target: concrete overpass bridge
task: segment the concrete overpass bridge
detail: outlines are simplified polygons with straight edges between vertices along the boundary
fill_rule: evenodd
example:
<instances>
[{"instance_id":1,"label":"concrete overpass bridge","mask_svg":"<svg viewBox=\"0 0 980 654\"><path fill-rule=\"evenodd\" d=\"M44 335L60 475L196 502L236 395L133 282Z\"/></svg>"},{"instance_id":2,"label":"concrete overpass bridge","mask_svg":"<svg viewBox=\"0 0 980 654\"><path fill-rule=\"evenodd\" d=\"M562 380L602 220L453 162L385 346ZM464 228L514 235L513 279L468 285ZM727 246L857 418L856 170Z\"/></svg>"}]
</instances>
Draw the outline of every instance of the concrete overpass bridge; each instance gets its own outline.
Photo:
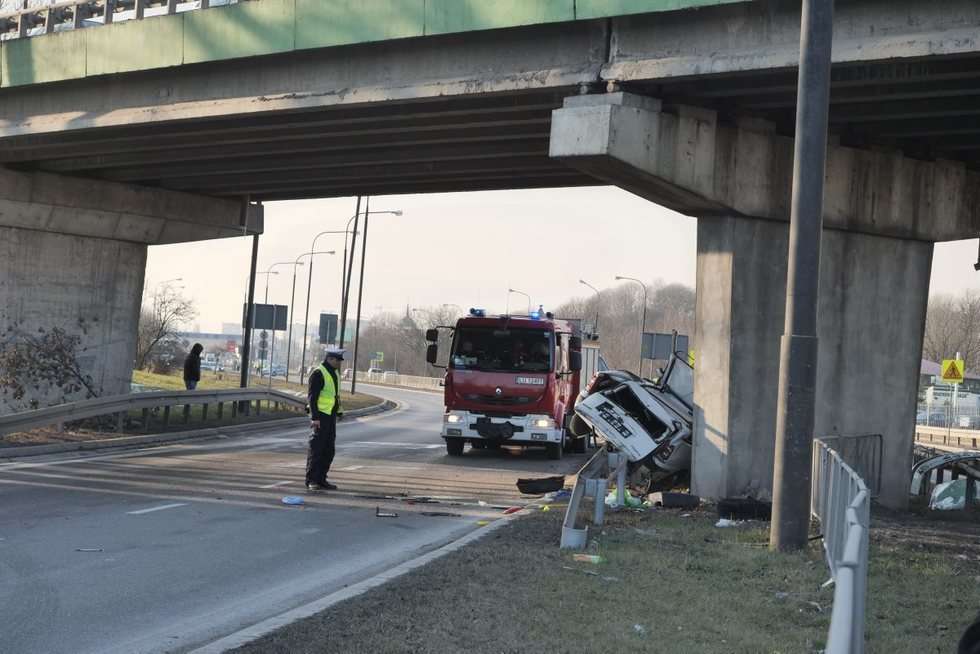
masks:
<instances>
[{"instance_id":1,"label":"concrete overpass bridge","mask_svg":"<svg viewBox=\"0 0 980 654\"><path fill-rule=\"evenodd\" d=\"M799 4L782 0L321 0L255 0L237 4L8 40L0 44L0 321L42 325L97 309L106 328L90 336L98 359L91 365L107 390L119 390L128 378L147 244L219 237L261 230L260 201L314 197L613 184L698 219L697 414L694 484L707 497L770 492L779 344L783 321L799 30ZM980 7L974 0L837 0L821 279L817 433L884 433L885 502L902 506L911 457L916 387L934 242L977 237L980 224Z\"/></svg>"}]
</instances>

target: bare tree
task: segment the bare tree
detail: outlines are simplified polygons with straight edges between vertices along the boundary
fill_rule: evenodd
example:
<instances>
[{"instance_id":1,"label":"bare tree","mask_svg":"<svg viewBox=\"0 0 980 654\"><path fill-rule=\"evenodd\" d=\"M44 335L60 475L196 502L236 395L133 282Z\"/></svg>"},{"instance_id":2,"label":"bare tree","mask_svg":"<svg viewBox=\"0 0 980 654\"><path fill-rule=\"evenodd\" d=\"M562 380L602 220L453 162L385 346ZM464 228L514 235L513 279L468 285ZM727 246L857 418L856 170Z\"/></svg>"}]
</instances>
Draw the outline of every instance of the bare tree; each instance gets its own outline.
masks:
<instances>
[{"instance_id":1,"label":"bare tree","mask_svg":"<svg viewBox=\"0 0 980 654\"><path fill-rule=\"evenodd\" d=\"M970 290L957 296L938 294L931 297L928 305L923 346L923 357L935 362L954 357L959 351L967 369L974 369L980 362L980 293Z\"/></svg>"},{"instance_id":2,"label":"bare tree","mask_svg":"<svg viewBox=\"0 0 980 654\"><path fill-rule=\"evenodd\" d=\"M177 332L181 325L195 317L197 313L190 301L171 285L164 285L155 291L146 304L142 307L138 329L135 365L136 369L146 369L155 350L165 341L175 339Z\"/></svg>"}]
</instances>

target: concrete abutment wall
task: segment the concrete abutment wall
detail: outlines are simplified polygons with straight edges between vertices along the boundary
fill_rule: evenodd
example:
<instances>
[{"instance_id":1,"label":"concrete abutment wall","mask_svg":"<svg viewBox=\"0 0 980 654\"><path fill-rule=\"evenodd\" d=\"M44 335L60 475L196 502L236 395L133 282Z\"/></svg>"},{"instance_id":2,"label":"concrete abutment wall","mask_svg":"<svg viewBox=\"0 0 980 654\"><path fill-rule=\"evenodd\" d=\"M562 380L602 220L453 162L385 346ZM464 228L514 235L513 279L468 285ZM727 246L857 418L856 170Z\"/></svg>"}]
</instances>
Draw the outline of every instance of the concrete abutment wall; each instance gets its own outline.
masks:
<instances>
[{"instance_id":1,"label":"concrete abutment wall","mask_svg":"<svg viewBox=\"0 0 980 654\"><path fill-rule=\"evenodd\" d=\"M62 329L67 335L80 338L77 360L99 394L114 395L128 392L131 379L147 252L147 246L143 244L6 227L0 227L0 335L2 341L9 334L22 343L25 336L37 339L54 329ZM33 399L42 406L60 401L61 393L45 392L45 385L39 379L40 389L28 382L31 393L19 401L0 395L0 410L26 410ZM85 397L82 391L73 397Z\"/></svg>"}]
</instances>

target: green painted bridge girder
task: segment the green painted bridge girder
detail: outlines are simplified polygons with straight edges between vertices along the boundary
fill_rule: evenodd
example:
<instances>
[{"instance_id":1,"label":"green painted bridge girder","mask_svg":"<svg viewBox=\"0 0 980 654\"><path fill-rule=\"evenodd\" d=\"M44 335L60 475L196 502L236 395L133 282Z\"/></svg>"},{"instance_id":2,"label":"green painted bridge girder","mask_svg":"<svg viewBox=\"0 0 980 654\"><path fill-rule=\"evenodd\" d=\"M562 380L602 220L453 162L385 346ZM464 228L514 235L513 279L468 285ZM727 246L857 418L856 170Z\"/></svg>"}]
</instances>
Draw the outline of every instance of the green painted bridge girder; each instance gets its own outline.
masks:
<instances>
[{"instance_id":1,"label":"green painted bridge girder","mask_svg":"<svg viewBox=\"0 0 980 654\"><path fill-rule=\"evenodd\" d=\"M248 0L237 4L61 32L5 41L0 46L0 87L12 87L103 75L311 49L434 35L670 11L750 1L744 0Z\"/></svg>"}]
</instances>

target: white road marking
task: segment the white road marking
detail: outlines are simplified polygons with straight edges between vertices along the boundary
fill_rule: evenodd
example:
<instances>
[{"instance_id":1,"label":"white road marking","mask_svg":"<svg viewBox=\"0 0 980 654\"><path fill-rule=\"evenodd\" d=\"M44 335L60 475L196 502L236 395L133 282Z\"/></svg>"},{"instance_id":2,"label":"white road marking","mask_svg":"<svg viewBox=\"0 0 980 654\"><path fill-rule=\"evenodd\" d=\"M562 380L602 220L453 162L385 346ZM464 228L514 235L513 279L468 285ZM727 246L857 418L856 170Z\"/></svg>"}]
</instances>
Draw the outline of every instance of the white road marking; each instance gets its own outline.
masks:
<instances>
[{"instance_id":1,"label":"white road marking","mask_svg":"<svg viewBox=\"0 0 980 654\"><path fill-rule=\"evenodd\" d=\"M171 503L173 504L168 504L141 510L127 512L128 515L139 515L167 509L179 507L188 505L186 503Z\"/></svg>"},{"instance_id":2,"label":"white road marking","mask_svg":"<svg viewBox=\"0 0 980 654\"><path fill-rule=\"evenodd\" d=\"M260 486L258 487L261 489L266 489L273 488L285 485L293 482L290 481L281 481L276 483Z\"/></svg>"},{"instance_id":3,"label":"white road marking","mask_svg":"<svg viewBox=\"0 0 980 654\"><path fill-rule=\"evenodd\" d=\"M355 447L359 446L378 447L398 447L414 449L440 449L445 446L442 444L411 443L402 442L380 441L354 441L341 445L337 445L338 449L342 447Z\"/></svg>"},{"instance_id":4,"label":"white road marking","mask_svg":"<svg viewBox=\"0 0 980 654\"><path fill-rule=\"evenodd\" d=\"M354 465L345 467L341 468L338 468L338 471L353 471L357 470L362 469L366 466L358 465Z\"/></svg>"}]
</instances>

